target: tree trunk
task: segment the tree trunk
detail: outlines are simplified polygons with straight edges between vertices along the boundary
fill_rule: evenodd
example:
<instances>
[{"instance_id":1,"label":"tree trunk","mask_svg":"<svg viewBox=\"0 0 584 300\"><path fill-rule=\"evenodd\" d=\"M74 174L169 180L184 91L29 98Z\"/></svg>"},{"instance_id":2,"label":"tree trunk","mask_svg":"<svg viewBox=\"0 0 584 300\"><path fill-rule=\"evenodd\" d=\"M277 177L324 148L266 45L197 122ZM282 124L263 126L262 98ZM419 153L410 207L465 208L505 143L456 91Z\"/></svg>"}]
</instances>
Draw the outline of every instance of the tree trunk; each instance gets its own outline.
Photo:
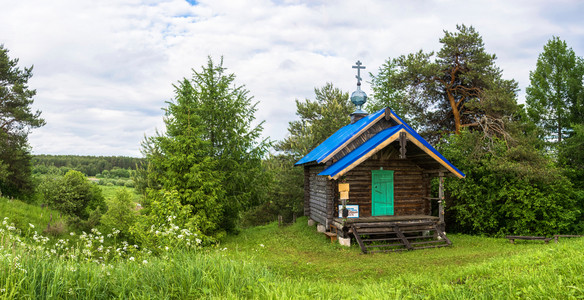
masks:
<instances>
[{"instance_id":1,"label":"tree trunk","mask_svg":"<svg viewBox=\"0 0 584 300\"><path fill-rule=\"evenodd\" d=\"M449 102L451 106L455 122L455 132L456 134L460 134L461 127L461 123L460 112L456 104L454 97L450 91L448 91L447 94Z\"/></svg>"}]
</instances>

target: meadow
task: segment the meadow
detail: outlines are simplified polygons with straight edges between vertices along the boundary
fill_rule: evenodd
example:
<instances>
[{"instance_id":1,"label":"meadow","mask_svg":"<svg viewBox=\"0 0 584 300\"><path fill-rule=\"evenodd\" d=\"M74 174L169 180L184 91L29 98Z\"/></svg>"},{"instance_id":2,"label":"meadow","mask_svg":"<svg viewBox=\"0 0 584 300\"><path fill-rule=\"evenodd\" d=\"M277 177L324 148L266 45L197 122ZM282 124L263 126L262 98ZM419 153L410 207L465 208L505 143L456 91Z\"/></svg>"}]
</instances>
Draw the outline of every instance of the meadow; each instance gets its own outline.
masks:
<instances>
[{"instance_id":1,"label":"meadow","mask_svg":"<svg viewBox=\"0 0 584 300\"><path fill-rule=\"evenodd\" d=\"M503 239L463 235L448 235L453 242L451 247L396 253L363 255L355 244L349 248L333 244L313 227L308 227L306 218L299 218L297 223L280 227L275 223L243 230L239 234L229 236L213 247L175 247L159 252L139 248L98 232L65 234L59 237L39 238L43 235L40 223L45 222L46 210L38 210L27 204L2 198L0 204L2 215L10 214L0 227L0 298L71 299L107 299L111 298L156 299L178 299L199 298L222 299L390 299L395 298L418 299L459 299L544 298L571 299L584 298L584 239L560 239L559 243L551 243L520 241L513 245ZM10 224L16 214L20 221L16 224ZM20 211L30 211L29 215L21 215ZM34 217L42 213L42 219ZM102 257L109 250L109 256Z\"/></svg>"}]
</instances>

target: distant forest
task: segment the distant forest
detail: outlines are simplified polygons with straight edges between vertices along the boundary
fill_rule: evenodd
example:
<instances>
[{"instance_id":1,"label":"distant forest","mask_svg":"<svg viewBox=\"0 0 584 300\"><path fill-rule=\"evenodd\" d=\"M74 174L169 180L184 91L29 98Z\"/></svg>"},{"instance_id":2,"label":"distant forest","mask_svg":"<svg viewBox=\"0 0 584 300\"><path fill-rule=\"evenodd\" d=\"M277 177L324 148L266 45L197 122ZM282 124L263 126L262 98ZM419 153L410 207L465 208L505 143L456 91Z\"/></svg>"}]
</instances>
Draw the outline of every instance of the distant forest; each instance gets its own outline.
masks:
<instances>
[{"instance_id":1,"label":"distant forest","mask_svg":"<svg viewBox=\"0 0 584 300\"><path fill-rule=\"evenodd\" d=\"M32 160L33 170L34 173L47 174L49 170L54 168L75 170L83 173L88 176L95 176L104 172L104 170L123 169L136 170L136 165L144 159L140 158L119 156L87 156L65 155L34 155Z\"/></svg>"}]
</instances>

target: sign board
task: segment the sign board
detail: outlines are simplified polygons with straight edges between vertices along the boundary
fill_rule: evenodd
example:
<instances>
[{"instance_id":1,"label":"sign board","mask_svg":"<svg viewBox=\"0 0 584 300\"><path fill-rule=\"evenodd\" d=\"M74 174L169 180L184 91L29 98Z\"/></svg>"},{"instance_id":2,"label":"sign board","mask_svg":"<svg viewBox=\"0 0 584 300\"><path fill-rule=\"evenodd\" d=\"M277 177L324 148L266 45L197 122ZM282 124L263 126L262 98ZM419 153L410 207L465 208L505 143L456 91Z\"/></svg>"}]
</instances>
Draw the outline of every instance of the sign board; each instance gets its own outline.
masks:
<instances>
[{"instance_id":1,"label":"sign board","mask_svg":"<svg viewBox=\"0 0 584 300\"><path fill-rule=\"evenodd\" d=\"M339 192L349 192L349 184L347 183L340 183L339 182L338 187Z\"/></svg>"},{"instance_id":2,"label":"sign board","mask_svg":"<svg viewBox=\"0 0 584 300\"><path fill-rule=\"evenodd\" d=\"M349 192L347 191L341 191L340 194L340 198L341 200L346 199L344 200L349 199Z\"/></svg>"},{"instance_id":3,"label":"sign board","mask_svg":"<svg viewBox=\"0 0 584 300\"><path fill-rule=\"evenodd\" d=\"M346 205L346 207L348 211L348 218L359 218L359 205ZM339 218L342 218L342 212L343 206L338 204Z\"/></svg>"}]
</instances>

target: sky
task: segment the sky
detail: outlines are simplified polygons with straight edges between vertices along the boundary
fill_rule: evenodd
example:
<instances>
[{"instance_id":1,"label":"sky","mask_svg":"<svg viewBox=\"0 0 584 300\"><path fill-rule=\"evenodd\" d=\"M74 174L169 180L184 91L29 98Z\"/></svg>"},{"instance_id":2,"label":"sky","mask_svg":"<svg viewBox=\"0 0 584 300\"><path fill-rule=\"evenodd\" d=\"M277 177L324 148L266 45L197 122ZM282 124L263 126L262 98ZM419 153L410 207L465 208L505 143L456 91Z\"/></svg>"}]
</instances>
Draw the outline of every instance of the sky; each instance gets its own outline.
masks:
<instances>
[{"instance_id":1,"label":"sky","mask_svg":"<svg viewBox=\"0 0 584 300\"><path fill-rule=\"evenodd\" d=\"M163 109L173 97L175 83L184 78L191 78L193 69L200 70L210 56L218 62L222 55L227 71L236 75L236 85L244 85L258 103L257 121L265 121L263 135L273 140L282 140L287 134L288 122L297 120L295 100L314 99L314 89L331 83L349 93L356 89L355 70L351 68L358 59L366 66L362 89L371 96L369 71L375 75L386 59L420 50L435 51L440 49L439 40L446 30L454 32L457 24L472 25L482 36L486 51L497 55L496 65L501 68L505 79L515 79L519 84L518 102L523 103L530 75L546 42L554 36L560 37L580 56L584 56L584 1L568 0L544 1L485 0L479 1L421 0L417 1L349 0L330 1L288 0L160 0L51 0L0 0L0 41L9 51L10 58L18 58L20 67L35 66L29 86L37 91L32 108L41 111L47 125L32 131L29 140L33 154L110 155L141 157L140 144L143 138L164 130Z\"/></svg>"}]
</instances>

